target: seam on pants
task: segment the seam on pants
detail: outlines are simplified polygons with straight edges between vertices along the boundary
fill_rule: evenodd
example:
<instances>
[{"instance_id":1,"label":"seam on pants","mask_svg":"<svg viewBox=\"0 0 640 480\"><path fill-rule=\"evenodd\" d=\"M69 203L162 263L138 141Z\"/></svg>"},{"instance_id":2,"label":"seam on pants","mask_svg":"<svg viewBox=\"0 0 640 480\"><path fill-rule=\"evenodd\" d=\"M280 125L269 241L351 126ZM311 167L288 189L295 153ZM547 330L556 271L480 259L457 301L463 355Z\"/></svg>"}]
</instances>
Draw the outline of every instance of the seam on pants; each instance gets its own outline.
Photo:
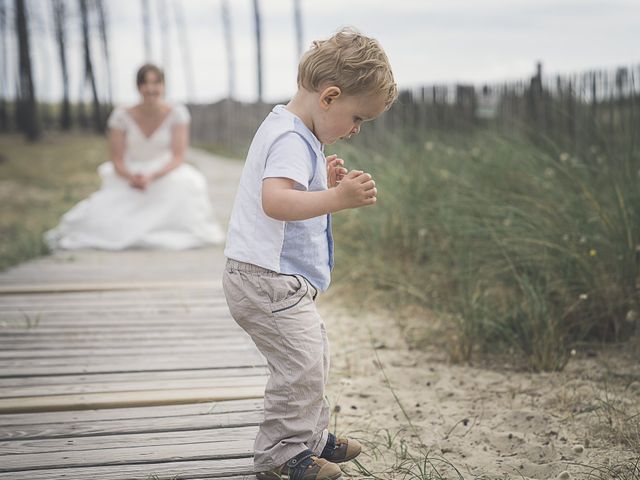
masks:
<instances>
[{"instance_id":1,"label":"seam on pants","mask_svg":"<svg viewBox=\"0 0 640 480\"><path fill-rule=\"evenodd\" d=\"M290 379L292 372L291 364L290 360L291 356L290 348L287 347L285 340L279 325L278 324L276 314L275 316L272 312L270 316L278 332L283 348L286 353L286 363L288 371L287 373ZM288 382L286 388L287 400L285 404L284 415L285 419L288 412L289 403L289 399L292 393L290 384ZM280 424L278 427L278 434L281 435L282 433Z\"/></svg>"}]
</instances>

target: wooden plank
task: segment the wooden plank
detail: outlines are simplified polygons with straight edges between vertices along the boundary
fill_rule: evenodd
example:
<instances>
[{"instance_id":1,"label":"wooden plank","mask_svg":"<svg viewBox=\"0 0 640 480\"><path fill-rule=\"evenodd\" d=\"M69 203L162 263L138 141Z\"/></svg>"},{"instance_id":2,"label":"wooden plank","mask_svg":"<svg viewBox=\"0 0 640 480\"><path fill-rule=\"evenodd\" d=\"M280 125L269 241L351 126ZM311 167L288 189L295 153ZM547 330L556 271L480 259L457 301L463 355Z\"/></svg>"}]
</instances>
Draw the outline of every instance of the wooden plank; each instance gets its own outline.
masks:
<instances>
[{"instance_id":1,"label":"wooden plank","mask_svg":"<svg viewBox=\"0 0 640 480\"><path fill-rule=\"evenodd\" d=\"M232 387L180 389L170 390L150 390L138 392L118 392L27 397L0 398L0 414L70 410L110 408L114 408L153 405L168 405L172 404L206 402L250 398L261 398L264 393L264 386L236 386Z\"/></svg>"},{"instance_id":2,"label":"wooden plank","mask_svg":"<svg viewBox=\"0 0 640 480\"><path fill-rule=\"evenodd\" d=\"M247 339L241 338L227 338L225 339L210 339L207 343L201 342L189 344L178 342L169 347L165 345L159 346L142 346L136 349L134 345L126 347L107 347L99 346L91 348L56 348L49 346L32 350L0 350L0 359L31 359L36 358L95 357L99 356L108 357L132 354L140 356L167 354L171 355L175 354L192 353L206 354L223 348L227 351L246 350L251 345Z\"/></svg>"},{"instance_id":3,"label":"wooden plank","mask_svg":"<svg viewBox=\"0 0 640 480\"><path fill-rule=\"evenodd\" d=\"M31 328L4 328L0 329L0 336L5 339L9 340L18 337L28 336L32 338L39 336L45 336L49 338L57 337L99 335L109 334L116 335L121 333L125 335L132 334L138 334L145 335L150 333L151 328L145 324L141 326L124 324L118 326L117 330L112 326L77 326L74 328L62 329L55 327L50 327L40 323L38 326ZM218 323L213 320L208 324L203 324L197 328L186 331L192 334L209 333L213 333L221 331L232 332L239 332L243 330L240 327L228 321ZM156 334L162 334L185 333L185 327L174 323L153 329Z\"/></svg>"},{"instance_id":4,"label":"wooden plank","mask_svg":"<svg viewBox=\"0 0 640 480\"><path fill-rule=\"evenodd\" d=\"M101 435L77 437L76 436L41 439L14 439L6 441L0 441L0 462L4 462L7 455L27 455L60 452L67 454L74 452L90 451L122 448L124 445L128 448L164 446L174 446L200 444L212 444L210 449L216 449L218 443L239 441L255 439L258 431L257 425L247 426L229 427L208 429L165 431L108 435Z\"/></svg>"},{"instance_id":5,"label":"wooden plank","mask_svg":"<svg viewBox=\"0 0 640 480\"><path fill-rule=\"evenodd\" d=\"M83 315L86 314L100 315L106 313L122 315L127 314L162 314L166 315L171 314L196 314L210 311L213 307L195 305L186 309L182 306L157 306L159 307L146 306L130 307L126 308L114 307L107 309L96 307L86 307L81 310L52 309L45 311L37 309L30 309L18 311L12 313L2 312L2 319L7 320L24 318L26 316L33 317L46 315L49 316L69 316L73 314ZM225 310L222 305L218 307L221 312Z\"/></svg>"},{"instance_id":6,"label":"wooden plank","mask_svg":"<svg viewBox=\"0 0 640 480\"><path fill-rule=\"evenodd\" d=\"M125 328L135 328L160 329L173 326L179 326L185 329L197 329L211 325L232 325L235 323L229 317L210 314L197 318L158 317L142 318L138 317L130 319L119 317L106 318L104 317L96 318L92 316L93 320L82 323L82 317L76 320L70 319L40 319L35 327L30 328L33 330L40 327L55 328L60 331L71 330L75 329L79 327L90 328L96 327L101 328L109 327L112 329L124 327ZM29 331L30 329L26 319L4 321L0 327L0 336L5 328L18 328Z\"/></svg>"},{"instance_id":7,"label":"wooden plank","mask_svg":"<svg viewBox=\"0 0 640 480\"><path fill-rule=\"evenodd\" d=\"M245 356L231 358L224 356L218 358L212 357L200 361L174 362L169 359L157 359L152 363L131 365L126 363L119 363L88 365L68 365L52 367L46 365L38 367L26 367L18 366L11 368L4 368L0 370L0 378L32 376L107 373L151 372L162 371L195 370L235 367L253 367L265 365L265 361L258 353L248 351Z\"/></svg>"},{"instance_id":8,"label":"wooden plank","mask_svg":"<svg viewBox=\"0 0 640 480\"><path fill-rule=\"evenodd\" d=\"M130 290L140 290L163 289L167 290L199 288L214 289L220 289L221 285L220 281L182 281L178 282L174 281L140 281L138 282L102 282L41 284L26 284L0 285L0 295L9 294L14 294L72 292L86 292L107 291Z\"/></svg>"},{"instance_id":9,"label":"wooden plank","mask_svg":"<svg viewBox=\"0 0 640 480\"><path fill-rule=\"evenodd\" d=\"M163 363L179 363L184 365L190 363L199 364L215 362L218 358L237 358L242 359L255 354L255 347L247 343L234 350L224 349L202 353L174 353L170 350L153 355L141 355L137 353L129 353L116 356L96 356L79 358L73 357L38 358L0 359L0 371L5 369L18 368L55 367L62 366L88 366L101 365L105 366L112 365L128 365L130 369L135 363L135 367L143 366L147 367Z\"/></svg>"},{"instance_id":10,"label":"wooden plank","mask_svg":"<svg viewBox=\"0 0 640 480\"><path fill-rule=\"evenodd\" d=\"M80 437L103 435L115 436L136 433L166 432L249 426L257 426L263 421L264 417L262 410L237 412L204 414L200 415L178 416L155 418L150 422L148 418L139 418L103 421L90 421L55 423L39 423L35 424L4 427L0 427L0 441L23 439L27 439L71 437L75 438ZM46 414L28 414L42 416ZM109 410L100 410L104 412Z\"/></svg>"},{"instance_id":11,"label":"wooden plank","mask_svg":"<svg viewBox=\"0 0 640 480\"><path fill-rule=\"evenodd\" d=\"M40 453L25 455L0 455L0 472L12 472L24 470L50 469L63 467L68 469L80 467L111 466L118 467L129 464L139 464L188 460L211 460L250 457L253 453L254 438L247 438L238 440L170 445L144 446L130 445L103 450L95 449L80 451L64 451ZM126 437L122 437L122 445L126 444Z\"/></svg>"},{"instance_id":12,"label":"wooden plank","mask_svg":"<svg viewBox=\"0 0 640 480\"><path fill-rule=\"evenodd\" d=\"M116 468L107 466L93 467L66 468L35 470L25 470L17 472L0 473L0 480L86 480L90 479L111 480L157 480L185 480L194 480L215 478L219 480L255 480L253 473L253 461L251 457L243 457L234 459L193 461L182 461L121 465Z\"/></svg>"},{"instance_id":13,"label":"wooden plank","mask_svg":"<svg viewBox=\"0 0 640 480\"><path fill-rule=\"evenodd\" d=\"M107 308L115 305L120 307L133 306L139 306L140 304L155 305L187 306L193 304L218 306L226 303L225 298L221 293L215 290L211 290L208 295L196 295L190 296L184 295L179 292L164 292L160 295L152 296L138 294L129 296L121 295L98 295L86 296L53 294L45 296L24 295L13 297L0 296L0 310L41 307L48 308L52 306L77 309L87 306L101 305Z\"/></svg>"},{"instance_id":14,"label":"wooden plank","mask_svg":"<svg viewBox=\"0 0 640 480\"><path fill-rule=\"evenodd\" d=\"M117 408L105 410L88 410L35 413L6 414L2 416L2 423L0 429L8 429L13 430L17 426L21 428L28 425L49 424L72 424L77 425L87 422L97 424L104 424L116 421L127 420L136 420L147 421L149 428L155 422L161 422L168 418L175 417L195 417L237 412L262 411L263 405L263 399L244 399L242 400L229 400L205 403L179 404L167 406L153 406Z\"/></svg>"},{"instance_id":15,"label":"wooden plank","mask_svg":"<svg viewBox=\"0 0 640 480\"><path fill-rule=\"evenodd\" d=\"M217 378L210 378L149 380L128 382L110 382L50 385L40 386L8 387L0 388L0 398L43 396L95 393L120 392L132 392L144 390L161 390L166 389L173 390L177 389L214 388L241 386L265 386L267 379L266 375L252 376Z\"/></svg>"},{"instance_id":16,"label":"wooden plank","mask_svg":"<svg viewBox=\"0 0 640 480\"><path fill-rule=\"evenodd\" d=\"M15 341L20 341L27 342L32 339L36 340L40 337L51 340L50 345L53 341L62 340L79 340L86 339L90 340L103 339L120 339L124 340L139 339L152 339L165 338L170 335L173 339L184 338L189 338L194 339L206 336L213 338L224 336L231 336L245 333L239 326L228 326L228 327L213 329L205 332L191 331L171 331L167 332L150 330L150 331L131 332L129 335L122 335L119 331L113 330L105 332L61 332L53 333L43 332L41 334L35 330L0 336L0 346L3 343L11 343Z\"/></svg>"},{"instance_id":17,"label":"wooden plank","mask_svg":"<svg viewBox=\"0 0 640 480\"><path fill-rule=\"evenodd\" d=\"M66 384L122 382L131 382L149 380L150 376L148 372L134 372L132 373L113 373L82 375L53 375L21 377L0 378L0 388L27 386L40 386ZM235 377L268 375L269 371L265 366L258 367L218 368L194 370L159 371L153 372L152 376L153 380L209 379Z\"/></svg>"},{"instance_id":18,"label":"wooden plank","mask_svg":"<svg viewBox=\"0 0 640 480\"><path fill-rule=\"evenodd\" d=\"M227 305L224 298L211 297L207 298L183 299L168 294L165 297L156 299L131 298L127 299L98 298L86 301L67 299L68 300L57 299L58 301L50 299L39 302L34 301L31 299L25 299L19 303L13 302L11 303L0 301L0 316L6 312L21 312L27 310L33 310L45 313L51 310L76 311L88 308L103 308L107 310L114 308L123 309L131 308L136 309L142 306L153 308L181 308L187 310L191 307L195 306L202 307L219 308Z\"/></svg>"},{"instance_id":19,"label":"wooden plank","mask_svg":"<svg viewBox=\"0 0 640 480\"><path fill-rule=\"evenodd\" d=\"M185 348L192 347L210 348L215 352L215 347L222 343L226 342L230 344L239 343L245 344L251 342L250 337L243 332L218 334L207 338L180 338L160 337L149 339L129 339L125 338L121 339L80 338L58 341L54 344L46 339L41 338L28 341L28 339L0 342L0 348L4 351L25 351L55 348L62 350L83 349L97 349L120 348L124 350L131 350L137 347L144 348L172 348L181 346Z\"/></svg>"}]
</instances>

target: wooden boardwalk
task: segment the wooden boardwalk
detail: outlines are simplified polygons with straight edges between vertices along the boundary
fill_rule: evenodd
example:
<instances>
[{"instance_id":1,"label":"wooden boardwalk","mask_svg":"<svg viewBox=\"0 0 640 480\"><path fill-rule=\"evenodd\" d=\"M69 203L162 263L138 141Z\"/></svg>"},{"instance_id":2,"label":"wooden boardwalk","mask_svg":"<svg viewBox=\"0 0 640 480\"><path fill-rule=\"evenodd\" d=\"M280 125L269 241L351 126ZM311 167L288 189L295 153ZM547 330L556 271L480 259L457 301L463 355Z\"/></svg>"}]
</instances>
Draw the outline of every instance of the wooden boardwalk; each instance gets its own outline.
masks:
<instances>
[{"instance_id":1,"label":"wooden boardwalk","mask_svg":"<svg viewBox=\"0 0 640 480\"><path fill-rule=\"evenodd\" d=\"M221 246L183 252L85 252L63 253L26 263L0 274L0 480L174 479L251 478L253 440L262 417L262 397L267 377L265 362L245 333L230 318L219 281L224 260ZM228 209L233 191L218 187L221 181L235 186L240 165L198 154L198 166L208 175L212 188L212 197L218 209Z\"/></svg>"}]
</instances>

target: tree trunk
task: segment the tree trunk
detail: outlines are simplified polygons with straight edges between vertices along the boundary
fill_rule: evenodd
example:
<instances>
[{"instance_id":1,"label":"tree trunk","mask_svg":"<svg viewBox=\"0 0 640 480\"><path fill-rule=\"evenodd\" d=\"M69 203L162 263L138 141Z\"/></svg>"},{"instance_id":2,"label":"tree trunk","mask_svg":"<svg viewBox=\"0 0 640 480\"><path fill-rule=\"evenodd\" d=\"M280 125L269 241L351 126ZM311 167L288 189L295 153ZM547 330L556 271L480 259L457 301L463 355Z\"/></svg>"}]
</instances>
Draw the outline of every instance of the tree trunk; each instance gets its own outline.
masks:
<instances>
[{"instance_id":1,"label":"tree trunk","mask_svg":"<svg viewBox=\"0 0 640 480\"><path fill-rule=\"evenodd\" d=\"M63 130L69 130L71 127L71 113L69 95L69 86L68 69L66 53L66 13L64 0L54 0L53 7L54 20L56 41L57 41L62 77L63 94L62 109L60 116L60 125Z\"/></svg>"},{"instance_id":2,"label":"tree trunk","mask_svg":"<svg viewBox=\"0 0 640 480\"><path fill-rule=\"evenodd\" d=\"M141 0L142 13L143 35L144 44L145 52L145 62L152 62L151 32L150 18L149 11L149 4L148 0Z\"/></svg>"},{"instance_id":3,"label":"tree trunk","mask_svg":"<svg viewBox=\"0 0 640 480\"><path fill-rule=\"evenodd\" d=\"M263 97L263 87L262 64L262 52L261 29L261 23L259 5L259 0L253 0L255 24L256 49L257 75L257 79L258 101L262 103Z\"/></svg>"},{"instance_id":4,"label":"tree trunk","mask_svg":"<svg viewBox=\"0 0 640 480\"><path fill-rule=\"evenodd\" d=\"M104 132L104 127L100 110L100 104L97 91L91 56L87 0L79 0L80 2L81 19L83 39L84 62L85 68L85 82L90 81L93 99L93 119L94 129L98 132Z\"/></svg>"},{"instance_id":5,"label":"tree trunk","mask_svg":"<svg viewBox=\"0 0 640 480\"><path fill-rule=\"evenodd\" d=\"M161 0L156 3L159 22L159 29L161 37L161 43L162 67L165 73L165 93L169 94L169 77L171 70L171 60L170 25L168 15L168 7L167 0Z\"/></svg>"},{"instance_id":6,"label":"tree trunk","mask_svg":"<svg viewBox=\"0 0 640 480\"><path fill-rule=\"evenodd\" d=\"M294 6L294 20L296 36L297 58L298 60L302 56L303 50L303 28L302 23L301 4L301 0L293 0Z\"/></svg>"},{"instance_id":7,"label":"tree trunk","mask_svg":"<svg viewBox=\"0 0 640 480\"><path fill-rule=\"evenodd\" d=\"M4 0L0 0L0 74L0 132L4 132L9 131L10 127L9 122L9 117L7 109L8 91L9 83L7 71L8 64L7 57L7 46L8 26L6 5Z\"/></svg>"},{"instance_id":8,"label":"tree trunk","mask_svg":"<svg viewBox=\"0 0 640 480\"><path fill-rule=\"evenodd\" d=\"M190 103L195 96L194 75L187 32L185 22L182 6L179 0L174 0L173 4L174 6L177 27L180 38L180 43L182 52L182 56L184 64L183 68L185 76L185 83L187 90L187 103Z\"/></svg>"},{"instance_id":9,"label":"tree trunk","mask_svg":"<svg viewBox=\"0 0 640 480\"><path fill-rule=\"evenodd\" d=\"M103 53L105 60L107 74L108 102L111 106L113 102L112 74L108 38L108 19L103 0L95 0L95 4L97 9L99 23L99 27Z\"/></svg>"},{"instance_id":10,"label":"tree trunk","mask_svg":"<svg viewBox=\"0 0 640 480\"><path fill-rule=\"evenodd\" d=\"M232 100L235 96L235 58L230 15L228 0L222 0L221 6L222 8L222 17L224 36L227 55L228 85L228 98Z\"/></svg>"},{"instance_id":11,"label":"tree trunk","mask_svg":"<svg viewBox=\"0 0 640 480\"><path fill-rule=\"evenodd\" d=\"M31 64L28 30L28 22L26 9L24 0L15 0L16 31L19 53L19 77L18 86L19 88L17 106L17 118L19 127L26 135L30 141L35 141L40 137L41 131L38 118Z\"/></svg>"}]
</instances>

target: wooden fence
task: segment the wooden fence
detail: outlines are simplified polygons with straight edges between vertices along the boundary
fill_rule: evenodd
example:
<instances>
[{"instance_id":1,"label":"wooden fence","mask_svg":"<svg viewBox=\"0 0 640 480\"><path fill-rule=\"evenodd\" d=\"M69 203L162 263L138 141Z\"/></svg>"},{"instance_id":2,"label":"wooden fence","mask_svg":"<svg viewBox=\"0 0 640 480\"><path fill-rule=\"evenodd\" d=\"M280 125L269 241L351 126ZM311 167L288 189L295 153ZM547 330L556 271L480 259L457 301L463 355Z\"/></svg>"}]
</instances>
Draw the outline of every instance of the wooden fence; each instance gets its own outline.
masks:
<instances>
[{"instance_id":1,"label":"wooden fence","mask_svg":"<svg viewBox=\"0 0 640 480\"><path fill-rule=\"evenodd\" d=\"M365 144L374 143L386 135L409 130L426 134L434 130L464 132L480 127L496 129L501 132L525 134L537 142L574 151L620 141L632 146L637 145L640 117L640 65L608 71L593 71L564 76L544 76L539 65L535 75L525 81L480 86L466 85L436 85L401 91L398 100L389 111L364 129L357 141ZM189 106L193 117L192 138L194 143L209 144L241 156L245 153L253 134L274 104L256 103L243 103L230 100L224 100L214 104Z\"/></svg>"}]
</instances>

